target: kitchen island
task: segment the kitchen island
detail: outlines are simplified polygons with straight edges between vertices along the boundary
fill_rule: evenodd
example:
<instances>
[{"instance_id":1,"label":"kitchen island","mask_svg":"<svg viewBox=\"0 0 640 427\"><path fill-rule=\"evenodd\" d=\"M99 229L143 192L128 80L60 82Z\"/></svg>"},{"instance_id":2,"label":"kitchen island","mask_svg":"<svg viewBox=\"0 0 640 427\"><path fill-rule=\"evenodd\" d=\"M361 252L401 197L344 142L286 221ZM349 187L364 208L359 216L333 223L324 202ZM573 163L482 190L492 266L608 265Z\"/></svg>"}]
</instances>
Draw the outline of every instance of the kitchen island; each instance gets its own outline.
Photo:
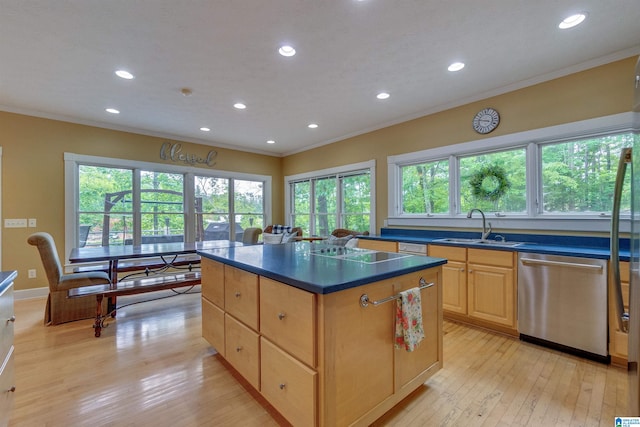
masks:
<instances>
[{"instance_id":1,"label":"kitchen island","mask_svg":"<svg viewBox=\"0 0 640 427\"><path fill-rule=\"evenodd\" d=\"M293 425L319 426L369 425L417 388L442 367L442 307L441 268L446 259L325 246L314 243L300 243L236 247L199 251L202 261L202 332L204 337L228 363ZM422 312L425 338L413 352L394 348L395 297L399 292L421 286Z\"/></svg>"}]
</instances>

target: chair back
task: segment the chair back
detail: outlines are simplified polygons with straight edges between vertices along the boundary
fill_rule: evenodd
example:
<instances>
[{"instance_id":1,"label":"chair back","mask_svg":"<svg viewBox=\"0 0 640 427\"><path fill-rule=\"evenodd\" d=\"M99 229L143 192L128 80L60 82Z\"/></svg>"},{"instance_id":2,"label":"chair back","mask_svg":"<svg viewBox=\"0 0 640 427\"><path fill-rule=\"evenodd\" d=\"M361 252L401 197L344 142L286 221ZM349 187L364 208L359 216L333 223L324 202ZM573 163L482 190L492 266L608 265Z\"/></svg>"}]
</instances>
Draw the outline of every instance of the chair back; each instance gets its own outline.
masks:
<instances>
[{"instance_id":1,"label":"chair back","mask_svg":"<svg viewBox=\"0 0 640 427\"><path fill-rule=\"evenodd\" d=\"M243 233L242 243L245 245L253 245L257 244L259 235L263 232L260 228L246 228Z\"/></svg>"},{"instance_id":2,"label":"chair back","mask_svg":"<svg viewBox=\"0 0 640 427\"><path fill-rule=\"evenodd\" d=\"M59 282L62 275L62 267L58 255L55 243L51 235L45 232L37 232L28 237L27 242L31 245L36 246L39 252L49 283L50 289L55 289Z\"/></svg>"},{"instance_id":3,"label":"chair back","mask_svg":"<svg viewBox=\"0 0 640 427\"><path fill-rule=\"evenodd\" d=\"M368 236L370 232L366 231L362 232L353 230L345 229L334 229L331 234L332 235L338 238L345 237L349 235L356 236Z\"/></svg>"}]
</instances>

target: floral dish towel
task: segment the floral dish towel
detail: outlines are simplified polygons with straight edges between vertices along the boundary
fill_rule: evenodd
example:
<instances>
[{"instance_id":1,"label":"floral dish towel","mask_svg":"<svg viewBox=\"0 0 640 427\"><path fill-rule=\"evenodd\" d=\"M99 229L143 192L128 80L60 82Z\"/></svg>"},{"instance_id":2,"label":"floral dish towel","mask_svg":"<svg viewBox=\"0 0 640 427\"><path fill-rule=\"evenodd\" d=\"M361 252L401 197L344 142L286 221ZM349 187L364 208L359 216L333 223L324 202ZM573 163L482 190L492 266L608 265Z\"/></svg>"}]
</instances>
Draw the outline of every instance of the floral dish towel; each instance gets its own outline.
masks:
<instances>
[{"instance_id":1,"label":"floral dish towel","mask_svg":"<svg viewBox=\"0 0 640 427\"><path fill-rule=\"evenodd\" d=\"M395 322L395 348L404 348L409 352L413 351L424 338L424 333L422 321L421 292L418 287L400 292L400 296L397 300Z\"/></svg>"}]
</instances>

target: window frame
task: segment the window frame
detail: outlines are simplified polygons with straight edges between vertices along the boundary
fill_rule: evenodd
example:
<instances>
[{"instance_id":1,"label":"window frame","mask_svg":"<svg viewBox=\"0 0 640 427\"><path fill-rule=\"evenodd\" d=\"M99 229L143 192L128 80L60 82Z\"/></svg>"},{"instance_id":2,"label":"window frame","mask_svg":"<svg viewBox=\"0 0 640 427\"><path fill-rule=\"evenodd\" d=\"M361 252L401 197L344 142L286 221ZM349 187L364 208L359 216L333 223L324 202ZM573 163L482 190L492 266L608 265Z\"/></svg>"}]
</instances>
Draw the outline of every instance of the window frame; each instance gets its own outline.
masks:
<instances>
[{"instance_id":1,"label":"window frame","mask_svg":"<svg viewBox=\"0 0 640 427\"><path fill-rule=\"evenodd\" d=\"M387 157L388 177L388 217L386 223L390 226L446 227L457 228L477 228L477 218L468 219L465 212L461 212L458 205L460 192L458 157L507 150L512 148L525 147L526 153L526 211L521 214L510 213L505 216L489 215L494 229L513 230L533 230L603 232L609 232L611 214L569 214L555 215L542 212L541 202L542 198L542 169L541 158L543 145L560 142L634 131L632 113L621 113L613 115L472 141ZM444 159L449 158L450 184L450 213L426 215L422 214L405 215L401 213L402 199L401 167L405 165ZM630 224L627 217L621 217L621 232L630 232Z\"/></svg>"},{"instance_id":2,"label":"window frame","mask_svg":"<svg viewBox=\"0 0 640 427\"><path fill-rule=\"evenodd\" d=\"M372 234L376 226L376 171L375 160L368 161L319 170L284 177L285 216L288 223L292 223L293 219L291 185L295 182L310 180L331 176L355 174L355 172L368 170L370 179L370 200L369 227L368 231ZM342 213L342 193L340 180L336 180L336 185L338 193L336 199L337 212L336 213L337 228L342 228L344 211ZM310 225L315 223L315 212L309 212L310 218ZM311 198L316 196L313 194L315 186L311 185Z\"/></svg>"},{"instance_id":3,"label":"window frame","mask_svg":"<svg viewBox=\"0 0 640 427\"><path fill-rule=\"evenodd\" d=\"M76 247L77 237L77 223L79 204L79 165L85 165L112 168L133 169L133 191L132 196L134 201L133 214L134 228L141 226L137 223L140 213L139 203L140 187L139 171L148 171L180 174L184 175L183 194L185 226L184 242L194 242L196 237L195 228L195 190L194 179L195 175L235 180L263 181L264 185L264 214L265 222L269 221L272 216L272 177L268 175L249 174L240 172L232 172L215 169L209 169L186 166L112 158L64 152L65 203L65 262L68 263L68 256L71 250Z\"/></svg>"}]
</instances>

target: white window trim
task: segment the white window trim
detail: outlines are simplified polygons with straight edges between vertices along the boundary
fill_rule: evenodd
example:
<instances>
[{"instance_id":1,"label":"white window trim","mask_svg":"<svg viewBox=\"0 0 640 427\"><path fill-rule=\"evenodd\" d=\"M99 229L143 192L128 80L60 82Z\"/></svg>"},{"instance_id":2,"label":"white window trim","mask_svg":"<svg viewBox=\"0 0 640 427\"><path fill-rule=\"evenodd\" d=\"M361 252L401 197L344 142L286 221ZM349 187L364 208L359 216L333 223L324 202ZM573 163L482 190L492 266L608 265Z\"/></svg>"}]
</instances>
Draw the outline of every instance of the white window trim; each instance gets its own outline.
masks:
<instances>
[{"instance_id":1,"label":"white window trim","mask_svg":"<svg viewBox=\"0 0 640 427\"><path fill-rule=\"evenodd\" d=\"M633 113L629 112L505 135L387 157L388 175L388 216L384 226L450 227L455 228L477 228L478 218L467 219L466 213L435 215L428 217L424 215L403 215L400 210L402 196L400 191L401 169L403 165L449 158L450 162L450 173L457 174L457 156L520 147L527 147L527 183L536 183L527 187L527 212L521 215L495 216L488 217L494 230L530 230L608 232L610 228L610 215L559 215L539 214L537 204L541 192L539 179L541 175L539 158L540 142L557 142L589 136L633 130ZM450 188L450 205L453 212L458 212L457 204L459 188ZM621 232L630 232L630 222L628 218L621 218L620 226ZM457 186L457 175L452 182Z\"/></svg>"},{"instance_id":2,"label":"white window trim","mask_svg":"<svg viewBox=\"0 0 640 427\"><path fill-rule=\"evenodd\" d=\"M363 162L325 169L313 171L295 175L285 176L284 181L285 215L290 224L292 220L291 191L291 183L295 181L300 181L328 175L335 175L352 172L358 170L362 170L369 169L370 173L370 189L371 191L369 232L373 234L376 227L375 215L376 209L376 169L375 160L371 160Z\"/></svg>"},{"instance_id":3,"label":"white window trim","mask_svg":"<svg viewBox=\"0 0 640 427\"><path fill-rule=\"evenodd\" d=\"M195 206L193 202L193 179L195 175L258 181L263 181L265 186L264 191L264 201L265 223L272 217L272 177L268 175L263 175L226 171L218 169L210 169L151 162L134 161L125 159L112 158L71 153L64 153L65 171L65 263L68 264L68 257L77 240L75 218L79 207L78 190L79 179L78 174L78 164L87 164L97 166L143 170L149 170L159 172L185 174L185 220L193 219L195 215ZM186 230L185 239L191 241L195 239L194 231Z\"/></svg>"}]
</instances>

